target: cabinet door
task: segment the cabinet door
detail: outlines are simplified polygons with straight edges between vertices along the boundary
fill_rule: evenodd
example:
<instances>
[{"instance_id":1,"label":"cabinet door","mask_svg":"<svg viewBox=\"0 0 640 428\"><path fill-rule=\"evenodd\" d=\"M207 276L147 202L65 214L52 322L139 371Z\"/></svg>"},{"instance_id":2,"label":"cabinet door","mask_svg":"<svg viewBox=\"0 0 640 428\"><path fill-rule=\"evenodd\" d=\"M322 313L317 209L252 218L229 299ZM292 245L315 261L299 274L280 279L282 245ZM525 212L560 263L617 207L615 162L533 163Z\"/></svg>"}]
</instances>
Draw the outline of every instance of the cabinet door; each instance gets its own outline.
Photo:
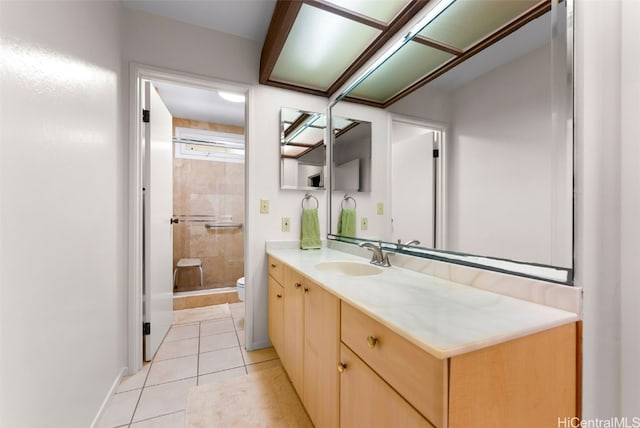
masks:
<instances>
[{"instance_id":1,"label":"cabinet door","mask_svg":"<svg viewBox=\"0 0 640 428\"><path fill-rule=\"evenodd\" d=\"M340 300L308 279L304 284L304 388L303 401L310 417L316 428L332 428L339 426L339 376L336 368L339 361Z\"/></svg>"},{"instance_id":2,"label":"cabinet door","mask_svg":"<svg viewBox=\"0 0 640 428\"><path fill-rule=\"evenodd\" d=\"M351 351L345 345L341 345L341 363L344 369L340 375L340 428L361 427L419 427L434 428L431 424L425 419L396 392Z\"/></svg>"},{"instance_id":3,"label":"cabinet door","mask_svg":"<svg viewBox=\"0 0 640 428\"><path fill-rule=\"evenodd\" d=\"M275 279L269 276L268 281L268 333L270 340L278 355L282 358L283 344L283 328L284 288Z\"/></svg>"},{"instance_id":4,"label":"cabinet door","mask_svg":"<svg viewBox=\"0 0 640 428\"><path fill-rule=\"evenodd\" d=\"M291 381L300 397L303 397L303 346L304 324L303 312L304 308L303 287L304 277L295 271L285 266L284 269L284 287L285 297L283 324L284 335L283 340L283 365L288 374Z\"/></svg>"}]
</instances>

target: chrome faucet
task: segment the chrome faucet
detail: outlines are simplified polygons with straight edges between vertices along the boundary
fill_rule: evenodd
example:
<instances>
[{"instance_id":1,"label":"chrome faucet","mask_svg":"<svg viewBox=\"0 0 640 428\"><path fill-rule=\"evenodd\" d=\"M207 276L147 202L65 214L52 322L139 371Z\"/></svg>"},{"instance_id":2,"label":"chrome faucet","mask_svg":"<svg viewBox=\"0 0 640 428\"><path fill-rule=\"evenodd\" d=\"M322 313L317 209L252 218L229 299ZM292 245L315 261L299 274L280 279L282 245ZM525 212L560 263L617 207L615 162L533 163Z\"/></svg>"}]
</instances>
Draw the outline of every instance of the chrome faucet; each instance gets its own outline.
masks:
<instances>
[{"instance_id":1,"label":"chrome faucet","mask_svg":"<svg viewBox=\"0 0 640 428\"><path fill-rule=\"evenodd\" d=\"M420 241L415 239L413 240L411 240L403 244L399 238L396 245L398 249L401 249L407 246L412 245L420 245Z\"/></svg>"},{"instance_id":2,"label":"chrome faucet","mask_svg":"<svg viewBox=\"0 0 640 428\"><path fill-rule=\"evenodd\" d=\"M388 254L383 252L382 243L379 241L377 245L371 242L362 242L358 244L361 248L366 248L372 251L372 257L370 263L378 266L385 267L391 267L389 260Z\"/></svg>"}]
</instances>

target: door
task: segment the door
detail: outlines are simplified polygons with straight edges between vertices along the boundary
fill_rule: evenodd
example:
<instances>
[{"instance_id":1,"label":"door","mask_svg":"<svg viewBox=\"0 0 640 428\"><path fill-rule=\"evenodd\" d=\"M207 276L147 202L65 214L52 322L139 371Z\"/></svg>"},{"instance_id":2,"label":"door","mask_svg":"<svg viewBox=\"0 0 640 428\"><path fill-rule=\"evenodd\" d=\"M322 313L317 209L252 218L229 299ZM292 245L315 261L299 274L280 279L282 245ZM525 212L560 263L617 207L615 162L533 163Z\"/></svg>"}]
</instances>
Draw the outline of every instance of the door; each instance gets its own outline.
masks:
<instances>
[{"instance_id":1,"label":"door","mask_svg":"<svg viewBox=\"0 0 640 428\"><path fill-rule=\"evenodd\" d=\"M149 112L149 122L144 125L144 157L144 247L143 318L145 323L150 323L150 331L145 332L144 341L144 358L147 362L152 359L171 324L173 316L172 239L172 225L171 221L173 212L172 199L172 116L149 81L144 81L144 104Z\"/></svg>"},{"instance_id":2,"label":"door","mask_svg":"<svg viewBox=\"0 0 640 428\"><path fill-rule=\"evenodd\" d=\"M418 125L394 121L392 130L393 134L392 145L392 189L391 193L392 237L394 242L398 240L405 242L416 239L420 241L421 246L435 248L435 200L436 170L434 166L434 130Z\"/></svg>"}]
</instances>

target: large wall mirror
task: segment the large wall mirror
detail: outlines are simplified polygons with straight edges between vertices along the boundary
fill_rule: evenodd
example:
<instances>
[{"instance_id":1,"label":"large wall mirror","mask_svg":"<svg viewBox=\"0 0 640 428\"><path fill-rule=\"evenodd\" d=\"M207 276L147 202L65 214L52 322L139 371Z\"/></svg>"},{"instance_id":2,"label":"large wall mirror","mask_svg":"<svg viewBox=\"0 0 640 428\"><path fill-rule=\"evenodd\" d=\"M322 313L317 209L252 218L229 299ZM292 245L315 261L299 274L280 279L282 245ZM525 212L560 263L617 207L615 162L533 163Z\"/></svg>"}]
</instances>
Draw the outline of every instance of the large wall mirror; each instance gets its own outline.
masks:
<instances>
[{"instance_id":1,"label":"large wall mirror","mask_svg":"<svg viewBox=\"0 0 640 428\"><path fill-rule=\"evenodd\" d=\"M325 188L326 164L326 146L325 142L326 114L282 107L280 111L280 147L281 189L317 190Z\"/></svg>"},{"instance_id":2,"label":"large wall mirror","mask_svg":"<svg viewBox=\"0 0 640 428\"><path fill-rule=\"evenodd\" d=\"M331 108L331 116L352 117L357 110L358 118L372 123L374 145L371 175L375 178L369 195L359 195L357 217L368 219L365 229L357 227L356 238L384 241L387 249L462 263L567 284L573 282L573 1L498 0L494 1L445 0L446 5L410 40L357 84L341 95ZM342 239L337 230L340 202L345 194L333 191L331 198L331 239Z\"/></svg>"}]
</instances>

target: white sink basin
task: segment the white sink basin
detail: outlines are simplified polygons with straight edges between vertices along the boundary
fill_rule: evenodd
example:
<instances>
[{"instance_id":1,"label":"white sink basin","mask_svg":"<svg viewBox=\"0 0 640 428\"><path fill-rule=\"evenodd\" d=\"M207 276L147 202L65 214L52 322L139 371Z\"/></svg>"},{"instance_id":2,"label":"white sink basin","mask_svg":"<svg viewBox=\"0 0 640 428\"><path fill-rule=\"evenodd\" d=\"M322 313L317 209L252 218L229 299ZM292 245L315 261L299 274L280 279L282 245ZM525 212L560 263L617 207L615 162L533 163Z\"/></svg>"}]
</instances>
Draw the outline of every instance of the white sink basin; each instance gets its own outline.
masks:
<instances>
[{"instance_id":1,"label":"white sink basin","mask_svg":"<svg viewBox=\"0 0 640 428\"><path fill-rule=\"evenodd\" d=\"M339 274L350 276L367 276L376 275L381 273L384 271L380 267L374 266L370 264L352 261L332 261L315 264L315 268L323 272Z\"/></svg>"}]
</instances>

